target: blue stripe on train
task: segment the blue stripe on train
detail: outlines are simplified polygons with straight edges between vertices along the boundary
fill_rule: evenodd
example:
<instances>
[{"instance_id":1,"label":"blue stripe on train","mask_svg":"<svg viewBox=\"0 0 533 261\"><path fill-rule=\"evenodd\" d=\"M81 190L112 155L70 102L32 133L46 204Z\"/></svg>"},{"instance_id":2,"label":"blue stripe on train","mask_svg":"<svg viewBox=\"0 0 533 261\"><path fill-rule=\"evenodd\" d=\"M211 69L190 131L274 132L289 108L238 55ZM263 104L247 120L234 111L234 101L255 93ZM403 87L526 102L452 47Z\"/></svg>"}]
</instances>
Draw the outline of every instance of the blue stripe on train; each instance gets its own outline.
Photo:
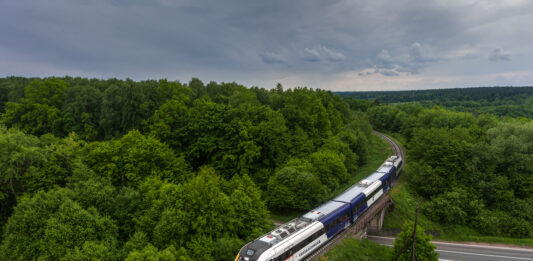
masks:
<instances>
[{"instance_id":1,"label":"blue stripe on train","mask_svg":"<svg viewBox=\"0 0 533 261\"><path fill-rule=\"evenodd\" d=\"M326 234L328 238L331 238L348 225L350 221L349 217L351 208L349 204L345 204L328 215L319 219L319 221L323 224L326 229ZM349 218L345 219L341 218L339 221L340 216L341 217L347 213L348 217Z\"/></svg>"}]
</instances>

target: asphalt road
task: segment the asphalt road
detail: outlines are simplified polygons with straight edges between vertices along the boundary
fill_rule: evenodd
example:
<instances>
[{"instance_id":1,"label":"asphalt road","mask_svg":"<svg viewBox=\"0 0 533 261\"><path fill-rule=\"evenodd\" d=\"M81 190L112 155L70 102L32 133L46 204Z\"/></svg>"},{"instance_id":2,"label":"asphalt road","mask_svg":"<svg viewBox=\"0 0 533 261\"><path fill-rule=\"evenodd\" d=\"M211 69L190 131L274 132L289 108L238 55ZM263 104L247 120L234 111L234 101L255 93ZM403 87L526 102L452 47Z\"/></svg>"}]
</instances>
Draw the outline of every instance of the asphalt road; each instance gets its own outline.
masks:
<instances>
[{"instance_id":1,"label":"asphalt road","mask_svg":"<svg viewBox=\"0 0 533 261\"><path fill-rule=\"evenodd\" d=\"M431 242L436 245L440 260L452 260L475 261L533 261L533 249L519 248L506 247L483 245L464 244L441 242ZM368 239L375 242L383 245L392 246L394 239L395 238L374 236L368 236Z\"/></svg>"}]
</instances>

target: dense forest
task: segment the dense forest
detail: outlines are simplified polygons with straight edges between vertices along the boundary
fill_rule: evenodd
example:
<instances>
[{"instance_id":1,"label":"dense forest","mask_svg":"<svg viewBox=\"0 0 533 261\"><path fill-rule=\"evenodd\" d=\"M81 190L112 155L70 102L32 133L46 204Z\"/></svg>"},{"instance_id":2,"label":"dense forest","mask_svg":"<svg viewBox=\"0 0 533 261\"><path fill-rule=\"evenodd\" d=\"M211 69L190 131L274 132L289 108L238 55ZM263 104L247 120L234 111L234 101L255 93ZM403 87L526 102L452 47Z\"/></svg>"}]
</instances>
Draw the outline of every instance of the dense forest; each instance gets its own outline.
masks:
<instances>
[{"instance_id":1,"label":"dense forest","mask_svg":"<svg viewBox=\"0 0 533 261\"><path fill-rule=\"evenodd\" d=\"M392 133L404 140L406 144L408 162L405 172L411 188L423 198L422 211L429 219L444 225L460 225L475 229L482 235L527 238L533 237L533 120L524 118L499 118L490 114L481 114L477 116L470 113L450 111L441 107L425 108L419 104L401 104L369 107L367 112L374 127L380 130Z\"/></svg>"},{"instance_id":2,"label":"dense forest","mask_svg":"<svg viewBox=\"0 0 533 261\"><path fill-rule=\"evenodd\" d=\"M435 98L432 105L411 102L386 105L377 100L369 101L339 96L327 91L298 88L284 90L281 84L270 90L231 83L204 83L196 78L187 83L163 80L136 81L113 79L7 77L0 79L0 215L1 228L0 260L144 260L149 257L155 260L232 260L240 247L273 227L269 215L270 211L307 210L332 197L366 161L372 128L390 133L404 141L408 155L405 173L411 187L422 200L421 213L439 224L465 226L478 230L480 234L521 238L533 237L533 121L526 115L512 119L513 113L492 114L480 105L475 113L450 110L434 105L453 98ZM517 94L505 89L495 100L531 101L532 95ZM475 90L472 95L482 95Z\"/></svg>"},{"instance_id":3,"label":"dense forest","mask_svg":"<svg viewBox=\"0 0 533 261\"><path fill-rule=\"evenodd\" d=\"M171 260L231 260L243 244L272 228L268 211L291 209L307 210L331 197L331 193L347 180L365 160L365 153L372 128L365 113L353 111L343 99L326 91L298 88L286 90L280 85L271 90L255 87L249 88L233 83L203 83L196 78L185 84L174 81L160 80L139 81L111 79L105 80L66 77L41 79L37 78L7 77L0 80L0 169L0 223L3 232L0 247L0 260Z\"/></svg>"},{"instance_id":4,"label":"dense forest","mask_svg":"<svg viewBox=\"0 0 533 261\"><path fill-rule=\"evenodd\" d=\"M408 91L388 91L366 92L336 92L342 97L349 97L357 100L360 99L368 101L367 103L360 103L359 106L367 106L373 103L383 103L387 104L396 103L410 103L414 102L419 103L428 108L438 105L449 109L458 111L471 112L477 115L485 113L489 113L500 116L519 117L533 118L533 87L480 87L476 88L466 88Z\"/></svg>"}]
</instances>

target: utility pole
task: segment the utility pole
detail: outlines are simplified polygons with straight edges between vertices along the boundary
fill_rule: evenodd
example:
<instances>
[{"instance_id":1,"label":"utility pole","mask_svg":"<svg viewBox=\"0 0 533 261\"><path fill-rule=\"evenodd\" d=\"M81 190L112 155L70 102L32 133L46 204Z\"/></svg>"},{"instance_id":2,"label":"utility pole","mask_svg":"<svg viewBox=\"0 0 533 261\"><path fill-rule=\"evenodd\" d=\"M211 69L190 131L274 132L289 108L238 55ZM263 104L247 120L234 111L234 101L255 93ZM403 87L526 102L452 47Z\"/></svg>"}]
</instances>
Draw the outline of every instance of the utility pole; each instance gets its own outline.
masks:
<instances>
[{"instance_id":1,"label":"utility pole","mask_svg":"<svg viewBox=\"0 0 533 261\"><path fill-rule=\"evenodd\" d=\"M415 250L416 232L417 221L418 213L418 204L417 202L415 213L415 217L414 228L413 235L412 252L412 261L415 261Z\"/></svg>"},{"instance_id":2,"label":"utility pole","mask_svg":"<svg viewBox=\"0 0 533 261\"><path fill-rule=\"evenodd\" d=\"M418 204L417 202L415 213L415 226L412 235L413 240L412 247L412 260L414 261L415 259L415 254L414 256L415 248L416 230L417 219L418 213ZM402 247L402 248L397 254L394 260L395 261L397 261L401 255L408 245L408 241L407 239Z\"/></svg>"}]
</instances>

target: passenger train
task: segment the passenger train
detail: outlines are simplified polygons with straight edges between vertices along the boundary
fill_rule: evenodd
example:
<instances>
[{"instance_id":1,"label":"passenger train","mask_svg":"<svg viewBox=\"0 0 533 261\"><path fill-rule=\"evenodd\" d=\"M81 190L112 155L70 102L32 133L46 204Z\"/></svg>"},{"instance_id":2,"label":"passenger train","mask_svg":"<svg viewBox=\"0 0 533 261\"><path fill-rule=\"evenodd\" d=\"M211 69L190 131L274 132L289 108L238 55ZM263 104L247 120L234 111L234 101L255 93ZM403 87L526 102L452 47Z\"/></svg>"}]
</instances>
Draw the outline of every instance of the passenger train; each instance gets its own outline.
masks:
<instances>
[{"instance_id":1,"label":"passenger train","mask_svg":"<svg viewBox=\"0 0 533 261\"><path fill-rule=\"evenodd\" d=\"M240 261L297 261L302 260L340 232L355 222L359 216L365 212L383 193L390 189L392 181L399 175L402 158L397 156L391 156L373 173L335 198L299 217L279 227L265 235L245 245L240 251L235 260Z\"/></svg>"}]
</instances>

